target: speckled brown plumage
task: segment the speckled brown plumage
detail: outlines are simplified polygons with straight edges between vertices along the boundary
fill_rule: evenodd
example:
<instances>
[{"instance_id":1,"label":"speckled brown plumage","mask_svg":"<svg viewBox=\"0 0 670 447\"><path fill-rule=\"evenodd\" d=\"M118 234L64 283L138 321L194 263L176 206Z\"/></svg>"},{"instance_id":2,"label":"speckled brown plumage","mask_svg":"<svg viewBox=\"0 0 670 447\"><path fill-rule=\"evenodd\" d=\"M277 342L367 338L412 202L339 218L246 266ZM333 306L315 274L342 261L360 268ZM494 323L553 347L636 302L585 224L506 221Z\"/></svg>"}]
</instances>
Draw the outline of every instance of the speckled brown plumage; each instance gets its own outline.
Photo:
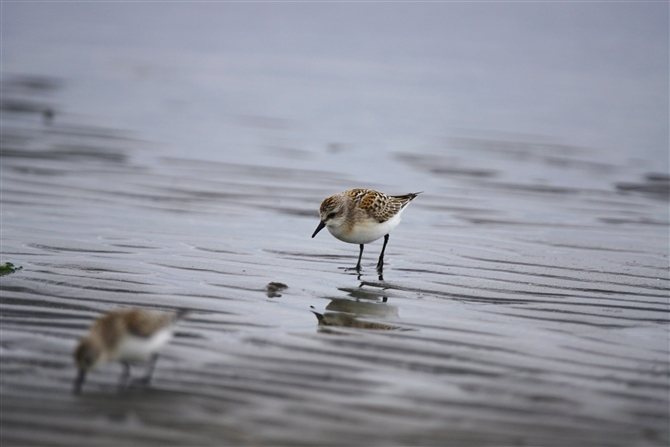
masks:
<instances>
[{"instance_id":1,"label":"speckled brown plumage","mask_svg":"<svg viewBox=\"0 0 670 447\"><path fill-rule=\"evenodd\" d=\"M100 334L105 346L110 349L116 346L120 340L126 333L142 337L149 337L158 330L172 323L176 316L174 313L166 312L154 312L137 309L123 309L108 313L96 320L91 327L90 333L96 334Z\"/></svg>"},{"instance_id":2,"label":"speckled brown plumage","mask_svg":"<svg viewBox=\"0 0 670 447\"><path fill-rule=\"evenodd\" d=\"M419 194L414 193L398 196L389 196L383 193L374 190L364 189L351 189L348 193L356 205L362 210L379 222L384 222L395 215Z\"/></svg>"}]
</instances>

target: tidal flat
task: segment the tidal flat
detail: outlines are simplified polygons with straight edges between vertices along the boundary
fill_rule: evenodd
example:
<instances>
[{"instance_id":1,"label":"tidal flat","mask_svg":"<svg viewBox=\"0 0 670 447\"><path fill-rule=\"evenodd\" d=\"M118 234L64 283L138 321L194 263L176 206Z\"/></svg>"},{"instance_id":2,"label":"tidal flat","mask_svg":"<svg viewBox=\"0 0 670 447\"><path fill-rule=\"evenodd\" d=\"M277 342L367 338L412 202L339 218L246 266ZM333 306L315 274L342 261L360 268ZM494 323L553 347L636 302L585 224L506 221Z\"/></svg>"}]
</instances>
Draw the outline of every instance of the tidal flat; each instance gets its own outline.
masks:
<instances>
[{"instance_id":1,"label":"tidal flat","mask_svg":"<svg viewBox=\"0 0 670 447\"><path fill-rule=\"evenodd\" d=\"M492 32L474 5L386 5L382 11L370 5L267 5L285 19L285 33L272 34L277 22L265 18L256 35L239 26L215 27L206 17L239 17L259 5L184 6L160 4L40 4L6 4L3 11L22 24L3 34L3 84L1 158L2 265L12 267L0 277L1 444L6 445L406 445L667 446L669 442L669 173L657 130L655 95L639 95L652 103L644 120L620 120L628 99L640 92L630 81L659 72L614 66L606 83L601 72L611 65L581 65L546 90L544 109L500 79L547 79L544 65L520 64L516 34L470 36L467 26L444 29L431 21L433 7ZM151 386L117 393L119 364L90 373L81 395L73 395L73 349L94 318L119 306L191 310L159 358ZM386 249L383 278L375 268L382 240L366 245L360 272L353 271L359 246L342 243L324 231L311 240L323 198L357 186L396 195L424 191L406 210ZM327 37L317 51L305 36L326 36L306 25L314 11L331 11L332 26L340 30L358 21L401 16L427 27L398 26L399 40L361 39L379 51L366 60L365 47ZM598 13L604 22L591 30L595 39L631 28L609 19L659 5L571 5L544 5L560 17ZM486 71L478 63L496 41L518 50L505 56L500 64L516 72ZM179 18L190 34L177 43L152 16ZM417 41L452 50L446 66L432 53L412 53ZM89 9L102 13L115 27L76 26ZM575 49L568 38L560 41L589 61L609 55L598 46ZM432 32L474 38L434 42ZM215 31L244 40L208 41ZM539 36L566 35L549 25ZM455 93L440 76L467 89ZM571 79L572 96L559 91ZM609 108L612 91L621 102ZM545 91L531 81L528 92ZM528 110L529 122L516 114Z\"/></svg>"}]
</instances>

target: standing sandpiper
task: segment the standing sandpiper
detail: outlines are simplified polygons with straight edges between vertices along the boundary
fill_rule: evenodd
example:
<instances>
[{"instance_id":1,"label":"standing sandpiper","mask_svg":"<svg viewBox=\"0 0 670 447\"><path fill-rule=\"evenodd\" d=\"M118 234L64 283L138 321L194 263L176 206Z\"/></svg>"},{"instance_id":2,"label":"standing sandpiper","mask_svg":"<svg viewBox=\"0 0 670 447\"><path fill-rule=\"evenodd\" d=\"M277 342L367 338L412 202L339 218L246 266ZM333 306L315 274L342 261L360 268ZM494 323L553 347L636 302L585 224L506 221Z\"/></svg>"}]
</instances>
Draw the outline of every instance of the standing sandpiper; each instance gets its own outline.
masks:
<instances>
[{"instance_id":1,"label":"standing sandpiper","mask_svg":"<svg viewBox=\"0 0 670 447\"><path fill-rule=\"evenodd\" d=\"M342 241L349 243L359 244L360 250L356 270L360 271L364 244L372 242L384 236L384 242L377 266L377 270L381 273L383 266L384 251L388 242L390 231L399 224L401 215L404 208L421 193L414 193L398 196L390 196L374 190L364 189L353 189L328 197L322 202L319 212L321 221L312 236L313 239L325 226L333 236Z\"/></svg>"},{"instance_id":2,"label":"standing sandpiper","mask_svg":"<svg viewBox=\"0 0 670 447\"><path fill-rule=\"evenodd\" d=\"M74 384L74 394L80 392L88 372L107 363L118 361L124 366L119 386L122 391L130 375L130 364L148 363L147 373L140 381L148 385L150 381L158 355L157 351L172 338L174 323L185 314L185 310L173 311L157 311L141 309L122 309L105 314L92 324L87 335L81 339L74 353L75 364L78 368L78 374Z\"/></svg>"}]
</instances>

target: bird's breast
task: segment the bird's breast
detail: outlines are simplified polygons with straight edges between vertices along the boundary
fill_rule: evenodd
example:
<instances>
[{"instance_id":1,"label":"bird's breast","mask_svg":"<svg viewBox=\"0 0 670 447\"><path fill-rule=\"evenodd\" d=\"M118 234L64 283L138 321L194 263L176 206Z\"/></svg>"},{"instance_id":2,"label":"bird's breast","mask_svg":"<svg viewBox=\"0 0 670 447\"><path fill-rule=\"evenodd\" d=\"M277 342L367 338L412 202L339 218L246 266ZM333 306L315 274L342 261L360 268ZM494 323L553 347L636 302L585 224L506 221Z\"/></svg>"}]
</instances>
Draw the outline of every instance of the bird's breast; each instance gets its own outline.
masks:
<instances>
[{"instance_id":1,"label":"bird's breast","mask_svg":"<svg viewBox=\"0 0 670 447\"><path fill-rule=\"evenodd\" d=\"M357 222L349 225L344 224L337 226L326 225L329 231L335 238L348 243L359 244L365 244L370 243L386 235L397 226L400 221L400 216L396 215L387 221L380 223L371 219Z\"/></svg>"},{"instance_id":2,"label":"bird's breast","mask_svg":"<svg viewBox=\"0 0 670 447\"><path fill-rule=\"evenodd\" d=\"M126 335L119 344L116 353L116 359L120 361L125 361L131 363L143 363L147 361L151 355L155 353L170 340L172 336L172 332L171 328L165 328L158 331L149 337L143 337L132 335Z\"/></svg>"}]
</instances>

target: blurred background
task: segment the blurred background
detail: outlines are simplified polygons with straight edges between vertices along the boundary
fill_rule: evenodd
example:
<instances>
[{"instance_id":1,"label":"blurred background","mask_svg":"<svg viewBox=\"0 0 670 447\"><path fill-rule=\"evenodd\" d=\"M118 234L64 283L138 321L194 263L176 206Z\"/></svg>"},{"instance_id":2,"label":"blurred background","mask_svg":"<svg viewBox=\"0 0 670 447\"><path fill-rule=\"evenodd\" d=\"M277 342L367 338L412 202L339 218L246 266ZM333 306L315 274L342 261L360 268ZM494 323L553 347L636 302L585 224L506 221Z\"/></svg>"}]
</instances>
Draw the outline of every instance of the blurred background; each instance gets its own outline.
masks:
<instances>
[{"instance_id":1,"label":"blurred background","mask_svg":"<svg viewBox=\"0 0 670 447\"><path fill-rule=\"evenodd\" d=\"M669 71L668 2L350 2L180 3L142 2L5 2L1 3L1 261L22 268L1 277L2 445L327 445L668 445L668 368ZM119 395L113 390L118 371L112 366L91 375L81 397L71 396L73 347L93 318L117 306L193 309L160 361L152 388ZM310 240L324 197L354 187L374 188L393 195L421 191L390 239L383 279L374 270L380 243L367 245L361 275L343 269L354 265L359 250L324 233Z\"/></svg>"},{"instance_id":2,"label":"blurred background","mask_svg":"<svg viewBox=\"0 0 670 447\"><path fill-rule=\"evenodd\" d=\"M108 2L83 4L9 3L3 6L3 75L42 75L66 81L59 112L87 116L111 126L139 132L144 139L165 143L162 150L216 160L238 158L251 149L260 159L259 146L280 146L306 158L337 148L369 153L434 149L438 140L465 132L494 133L493 139L534 139L601 150L604 158L653 160L663 166L668 164L668 56L666 4L658 3L560 3L548 2L500 4L477 3L319 4L289 3L133 4Z\"/></svg>"}]
</instances>

